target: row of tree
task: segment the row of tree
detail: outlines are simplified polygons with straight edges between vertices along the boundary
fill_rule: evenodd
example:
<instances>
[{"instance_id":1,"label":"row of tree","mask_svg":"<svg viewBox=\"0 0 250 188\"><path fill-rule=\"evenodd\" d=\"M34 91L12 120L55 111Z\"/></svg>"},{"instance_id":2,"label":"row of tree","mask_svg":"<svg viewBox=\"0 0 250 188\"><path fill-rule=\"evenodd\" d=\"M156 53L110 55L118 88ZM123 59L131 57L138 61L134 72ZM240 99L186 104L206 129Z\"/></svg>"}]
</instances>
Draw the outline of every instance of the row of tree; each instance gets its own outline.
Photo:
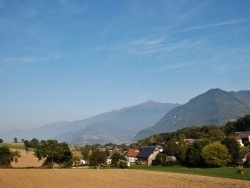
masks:
<instances>
[{"instance_id":1,"label":"row of tree","mask_svg":"<svg viewBox=\"0 0 250 188\"><path fill-rule=\"evenodd\" d=\"M143 140L141 140L137 143L137 147L140 147L142 145L153 145L160 144L164 147L163 153L159 153L152 165L172 165L177 162L166 162L166 156L175 156L180 164L191 167L217 167L229 165L236 165L239 158L240 146L234 137L235 132L244 131L250 131L250 115L247 116L240 118L235 122L229 122L224 126L219 127L217 126L205 126L199 127L195 126L181 129L174 132L155 135ZM192 144L185 142L185 138L191 138L195 140ZM250 161L250 155L248 160L246 166ZM250 145L247 142L246 145Z\"/></svg>"}]
</instances>

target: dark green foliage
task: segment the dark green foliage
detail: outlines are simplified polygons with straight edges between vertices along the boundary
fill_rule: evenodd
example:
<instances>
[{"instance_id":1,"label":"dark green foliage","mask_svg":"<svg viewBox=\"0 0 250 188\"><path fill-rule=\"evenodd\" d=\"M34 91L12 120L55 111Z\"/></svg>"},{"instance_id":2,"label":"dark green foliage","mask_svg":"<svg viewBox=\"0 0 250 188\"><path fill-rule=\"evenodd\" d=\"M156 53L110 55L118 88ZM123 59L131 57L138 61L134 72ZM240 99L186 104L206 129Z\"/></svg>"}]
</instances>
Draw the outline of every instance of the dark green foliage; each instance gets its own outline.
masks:
<instances>
[{"instance_id":1,"label":"dark green foliage","mask_svg":"<svg viewBox=\"0 0 250 188\"><path fill-rule=\"evenodd\" d=\"M183 163L185 160L186 151L187 149L187 145L184 141L184 135L180 134L178 137L178 139L174 139L174 138L170 140L165 143L164 142L163 149L164 149L163 152L164 153L168 156L175 156L177 160L179 163Z\"/></svg>"},{"instance_id":2,"label":"dark green foliage","mask_svg":"<svg viewBox=\"0 0 250 188\"><path fill-rule=\"evenodd\" d=\"M231 164L231 156L229 152L228 151L227 147L219 142L213 142L213 143L206 145L202 150L201 155L207 167L222 167L228 165L230 162Z\"/></svg>"},{"instance_id":3,"label":"dark green foliage","mask_svg":"<svg viewBox=\"0 0 250 188\"><path fill-rule=\"evenodd\" d=\"M91 167L98 168L102 165L104 165L106 161L107 156L106 156L105 152L99 151L99 149L94 149L96 150L93 150L91 155L89 157L89 162Z\"/></svg>"},{"instance_id":4,"label":"dark green foliage","mask_svg":"<svg viewBox=\"0 0 250 188\"><path fill-rule=\"evenodd\" d=\"M69 148L67 143L63 142L64 143L59 143L55 140L49 140L44 142L40 145L39 145L35 151L35 154L34 154L39 160L44 159L46 160L45 163L56 163L60 165L61 166L65 166L71 161L72 157L71 152Z\"/></svg>"},{"instance_id":5,"label":"dark green foliage","mask_svg":"<svg viewBox=\"0 0 250 188\"><path fill-rule=\"evenodd\" d=\"M25 148L31 147L30 146L30 144L28 140L24 140L24 144Z\"/></svg>"},{"instance_id":6,"label":"dark green foliage","mask_svg":"<svg viewBox=\"0 0 250 188\"><path fill-rule=\"evenodd\" d=\"M15 144L16 142L17 144L18 140L15 136L14 141Z\"/></svg>"},{"instance_id":7,"label":"dark green foliage","mask_svg":"<svg viewBox=\"0 0 250 188\"><path fill-rule=\"evenodd\" d=\"M181 134L183 138L202 139L204 139L205 138L210 140L211 142L216 141L220 141L224 139L225 135L224 131L224 127L220 127L212 125L206 125L208 126L204 126L198 127L194 126L181 129L174 132L172 132L162 133L158 135L154 135L155 140L156 138L156 143L160 143L160 145L163 141L165 143L169 141L174 139L179 142L180 141L182 141L179 138ZM151 137L150 137L143 140L138 141L138 142L137 146L141 146L150 145L150 138L153 138Z\"/></svg>"},{"instance_id":8,"label":"dark green foliage","mask_svg":"<svg viewBox=\"0 0 250 188\"><path fill-rule=\"evenodd\" d=\"M123 169L128 168L128 164L127 164L126 160L121 160L119 161L117 166L119 167L117 168Z\"/></svg>"},{"instance_id":9,"label":"dark green foliage","mask_svg":"<svg viewBox=\"0 0 250 188\"><path fill-rule=\"evenodd\" d=\"M227 122L225 126L224 125L223 129L226 135L231 135L235 134L236 130L235 126L235 122Z\"/></svg>"},{"instance_id":10,"label":"dark green foliage","mask_svg":"<svg viewBox=\"0 0 250 188\"><path fill-rule=\"evenodd\" d=\"M237 162L237 160L239 156L240 150L240 146L238 142L232 137L226 137L221 143L225 145L226 145L227 148L232 157L232 164L236 164Z\"/></svg>"},{"instance_id":11,"label":"dark green foliage","mask_svg":"<svg viewBox=\"0 0 250 188\"><path fill-rule=\"evenodd\" d=\"M0 143L3 143L3 139L1 137L0 139Z\"/></svg>"},{"instance_id":12,"label":"dark green foliage","mask_svg":"<svg viewBox=\"0 0 250 188\"><path fill-rule=\"evenodd\" d=\"M32 140L28 141L29 140L24 140L24 142L23 142L25 147L28 148L29 147L33 148L37 148L40 144L38 139L34 138Z\"/></svg>"},{"instance_id":13,"label":"dark green foliage","mask_svg":"<svg viewBox=\"0 0 250 188\"><path fill-rule=\"evenodd\" d=\"M28 147L36 148L40 145L39 140L35 138L31 139L33 140L30 140L29 144L30 146Z\"/></svg>"},{"instance_id":14,"label":"dark green foliage","mask_svg":"<svg viewBox=\"0 0 250 188\"><path fill-rule=\"evenodd\" d=\"M234 124L236 131L237 132L246 131L250 131L250 115L246 115L245 117L239 118L235 124Z\"/></svg>"},{"instance_id":15,"label":"dark green foliage","mask_svg":"<svg viewBox=\"0 0 250 188\"><path fill-rule=\"evenodd\" d=\"M124 164L124 160L126 163L126 159L124 155L117 152L115 152L111 157L112 161L111 162L111 166L115 168L127 168L127 164Z\"/></svg>"},{"instance_id":16,"label":"dark green foliage","mask_svg":"<svg viewBox=\"0 0 250 188\"><path fill-rule=\"evenodd\" d=\"M18 151L13 151L15 152L10 151L10 149L6 146L2 145L4 146L0 147L0 168L11 168L12 166L11 167L11 162L16 161L14 162L18 162L18 158L21 157L20 152Z\"/></svg>"},{"instance_id":17,"label":"dark green foliage","mask_svg":"<svg viewBox=\"0 0 250 188\"><path fill-rule=\"evenodd\" d=\"M166 162L166 154L164 153L158 153L155 159L155 160L152 161L152 165L155 166L164 165Z\"/></svg>"},{"instance_id":18,"label":"dark green foliage","mask_svg":"<svg viewBox=\"0 0 250 188\"><path fill-rule=\"evenodd\" d=\"M207 139L202 139L200 140L196 140L193 144L189 146L186 153L185 164L188 166L193 167L204 166L204 162L201 156L201 152L204 147L211 142Z\"/></svg>"}]
</instances>

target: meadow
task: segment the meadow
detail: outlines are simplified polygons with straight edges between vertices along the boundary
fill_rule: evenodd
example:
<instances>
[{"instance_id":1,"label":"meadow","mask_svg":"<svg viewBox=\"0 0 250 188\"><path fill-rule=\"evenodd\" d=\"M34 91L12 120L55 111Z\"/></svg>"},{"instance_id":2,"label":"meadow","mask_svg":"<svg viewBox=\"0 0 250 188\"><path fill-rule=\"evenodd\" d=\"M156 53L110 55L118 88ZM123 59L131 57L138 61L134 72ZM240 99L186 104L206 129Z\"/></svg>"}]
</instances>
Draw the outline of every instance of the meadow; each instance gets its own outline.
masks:
<instances>
[{"instance_id":1,"label":"meadow","mask_svg":"<svg viewBox=\"0 0 250 188\"><path fill-rule=\"evenodd\" d=\"M167 172L176 173L180 173L196 175L209 176L213 177L228 178L233 179L246 180L250 181L250 168L248 168L240 169L245 173L243 174L238 174L236 173L238 169L236 168L231 167L213 168L190 168L182 166L173 166L169 167L157 166L141 166L133 165L135 166L131 166L130 169L147 170L152 171Z\"/></svg>"},{"instance_id":2,"label":"meadow","mask_svg":"<svg viewBox=\"0 0 250 188\"><path fill-rule=\"evenodd\" d=\"M25 147L23 143L18 142L18 143L7 142L5 143L0 143L0 147L4 145L12 149L21 150L25 150Z\"/></svg>"}]
</instances>

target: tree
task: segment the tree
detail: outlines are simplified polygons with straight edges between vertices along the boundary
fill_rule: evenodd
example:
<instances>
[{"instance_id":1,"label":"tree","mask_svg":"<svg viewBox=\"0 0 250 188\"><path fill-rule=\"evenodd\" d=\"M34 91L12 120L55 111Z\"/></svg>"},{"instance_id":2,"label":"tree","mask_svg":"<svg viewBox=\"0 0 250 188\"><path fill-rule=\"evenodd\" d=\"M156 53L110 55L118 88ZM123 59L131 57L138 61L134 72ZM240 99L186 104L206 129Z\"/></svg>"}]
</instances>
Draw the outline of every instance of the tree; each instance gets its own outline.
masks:
<instances>
[{"instance_id":1,"label":"tree","mask_svg":"<svg viewBox=\"0 0 250 188\"><path fill-rule=\"evenodd\" d=\"M15 136L14 141L15 144L16 142L17 144L18 140Z\"/></svg>"},{"instance_id":2,"label":"tree","mask_svg":"<svg viewBox=\"0 0 250 188\"><path fill-rule=\"evenodd\" d=\"M111 157L111 166L115 168L126 168L128 167L126 161L126 159L124 155L117 152L115 152Z\"/></svg>"},{"instance_id":3,"label":"tree","mask_svg":"<svg viewBox=\"0 0 250 188\"><path fill-rule=\"evenodd\" d=\"M91 155L89 157L89 162L91 167L98 168L103 164L105 164L107 156L106 156L105 152L101 151L98 150L100 149L96 149L94 150L93 150Z\"/></svg>"},{"instance_id":4,"label":"tree","mask_svg":"<svg viewBox=\"0 0 250 188\"><path fill-rule=\"evenodd\" d=\"M231 135L235 134L236 130L235 126L235 122L227 122L225 126L224 125L223 129L226 135Z\"/></svg>"},{"instance_id":5,"label":"tree","mask_svg":"<svg viewBox=\"0 0 250 188\"><path fill-rule=\"evenodd\" d=\"M69 148L67 143L64 142L60 143L59 143L55 140L47 140L49 141L45 141L40 145L39 145L35 151L34 155L40 160L45 159L44 166L48 165L50 168L51 164L53 168L54 166L53 164L55 163L61 166L65 166L69 165L70 162L72 162L72 157L71 152Z\"/></svg>"},{"instance_id":6,"label":"tree","mask_svg":"<svg viewBox=\"0 0 250 188\"><path fill-rule=\"evenodd\" d=\"M155 166L163 165L166 161L166 154L164 153L158 153L155 159L155 160L152 161L152 165Z\"/></svg>"},{"instance_id":7,"label":"tree","mask_svg":"<svg viewBox=\"0 0 250 188\"><path fill-rule=\"evenodd\" d=\"M11 162L13 162L13 160L16 164L18 162L18 158L21 157L20 152L18 151L10 151L10 149L6 146L2 145L4 146L0 147L0 169L1 167L4 168L11 168L12 166L11 167Z\"/></svg>"},{"instance_id":8,"label":"tree","mask_svg":"<svg viewBox=\"0 0 250 188\"><path fill-rule=\"evenodd\" d=\"M30 144L28 140L24 140L24 144L25 148L31 147L30 146Z\"/></svg>"},{"instance_id":9,"label":"tree","mask_svg":"<svg viewBox=\"0 0 250 188\"><path fill-rule=\"evenodd\" d=\"M29 144L30 146L28 147L36 148L40 145L39 140L35 138L31 139L33 140L30 140Z\"/></svg>"},{"instance_id":10,"label":"tree","mask_svg":"<svg viewBox=\"0 0 250 188\"><path fill-rule=\"evenodd\" d=\"M221 143L226 146L228 150L232 157L232 164L236 164L239 156L240 150L240 146L238 142L232 137L226 137Z\"/></svg>"},{"instance_id":11,"label":"tree","mask_svg":"<svg viewBox=\"0 0 250 188\"><path fill-rule=\"evenodd\" d=\"M176 157L178 162L183 163L185 160L185 156L187 148L187 144L184 142L184 138L183 135L180 134L178 137L178 142L175 138L171 139L164 144L163 147L163 153L164 153L168 156L174 156Z\"/></svg>"},{"instance_id":12,"label":"tree","mask_svg":"<svg viewBox=\"0 0 250 188\"><path fill-rule=\"evenodd\" d=\"M239 118L235 124L235 128L237 132L244 131L250 131L250 115L246 115L245 117Z\"/></svg>"},{"instance_id":13,"label":"tree","mask_svg":"<svg viewBox=\"0 0 250 188\"><path fill-rule=\"evenodd\" d=\"M221 131L219 127L215 127L217 128L212 128L212 129L208 131L209 139L213 142L217 141L221 141L225 136L225 133L222 131Z\"/></svg>"},{"instance_id":14,"label":"tree","mask_svg":"<svg viewBox=\"0 0 250 188\"><path fill-rule=\"evenodd\" d=\"M230 163L231 163L231 156L229 152L228 151L227 147L219 142L213 142L213 143L206 145L202 150L201 155L205 163L208 167L221 167L225 166Z\"/></svg>"},{"instance_id":15,"label":"tree","mask_svg":"<svg viewBox=\"0 0 250 188\"><path fill-rule=\"evenodd\" d=\"M201 156L201 152L204 147L211 142L207 139L202 139L200 140L196 140L192 145L191 144L187 150L186 154L185 163L187 166L194 167L203 166L203 160Z\"/></svg>"},{"instance_id":16,"label":"tree","mask_svg":"<svg viewBox=\"0 0 250 188\"><path fill-rule=\"evenodd\" d=\"M0 143L3 143L3 139L1 137L0 139Z\"/></svg>"}]
</instances>

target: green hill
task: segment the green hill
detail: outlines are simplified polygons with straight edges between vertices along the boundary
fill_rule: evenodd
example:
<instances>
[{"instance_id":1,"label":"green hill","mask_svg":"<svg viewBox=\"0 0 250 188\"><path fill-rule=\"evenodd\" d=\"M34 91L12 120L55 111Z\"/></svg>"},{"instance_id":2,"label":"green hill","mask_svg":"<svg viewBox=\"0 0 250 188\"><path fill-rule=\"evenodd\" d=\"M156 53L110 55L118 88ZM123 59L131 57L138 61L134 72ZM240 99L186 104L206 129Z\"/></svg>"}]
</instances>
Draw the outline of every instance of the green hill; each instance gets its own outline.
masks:
<instances>
[{"instance_id":1,"label":"green hill","mask_svg":"<svg viewBox=\"0 0 250 188\"><path fill-rule=\"evenodd\" d=\"M198 96L192 99L187 103L175 108L170 111L159 121L153 126L147 129L142 130L135 136L134 141L139 140L148 137L153 134L174 131L186 127L192 126L213 125L224 125L226 122L234 120L245 115L250 114L250 91L228 92L224 91L220 89L211 89L205 93Z\"/></svg>"}]
</instances>

